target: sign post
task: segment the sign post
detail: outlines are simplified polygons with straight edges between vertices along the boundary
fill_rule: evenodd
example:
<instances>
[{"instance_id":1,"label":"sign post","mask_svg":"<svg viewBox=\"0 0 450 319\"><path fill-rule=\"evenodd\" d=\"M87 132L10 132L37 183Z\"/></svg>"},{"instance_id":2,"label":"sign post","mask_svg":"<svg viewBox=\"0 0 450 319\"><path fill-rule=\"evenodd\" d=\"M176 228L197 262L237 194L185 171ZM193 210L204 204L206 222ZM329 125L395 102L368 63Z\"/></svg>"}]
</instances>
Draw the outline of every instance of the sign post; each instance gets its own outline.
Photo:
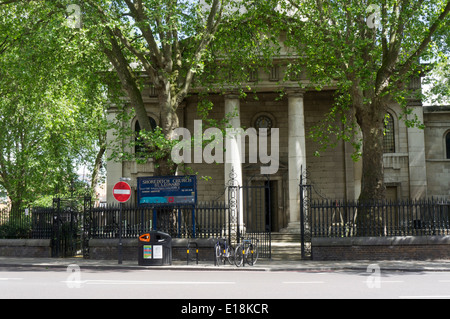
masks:
<instances>
[{"instance_id":1,"label":"sign post","mask_svg":"<svg viewBox=\"0 0 450 319\"><path fill-rule=\"evenodd\" d=\"M119 236L118 259L118 264L122 264L123 258L123 254L122 231L122 217L123 203L128 201L130 199L131 195L131 188L129 184L125 182L122 181L118 183L113 187L113 194L114 198L118 201L120 206L119 221Z\"/></svg>"}]
</instances>

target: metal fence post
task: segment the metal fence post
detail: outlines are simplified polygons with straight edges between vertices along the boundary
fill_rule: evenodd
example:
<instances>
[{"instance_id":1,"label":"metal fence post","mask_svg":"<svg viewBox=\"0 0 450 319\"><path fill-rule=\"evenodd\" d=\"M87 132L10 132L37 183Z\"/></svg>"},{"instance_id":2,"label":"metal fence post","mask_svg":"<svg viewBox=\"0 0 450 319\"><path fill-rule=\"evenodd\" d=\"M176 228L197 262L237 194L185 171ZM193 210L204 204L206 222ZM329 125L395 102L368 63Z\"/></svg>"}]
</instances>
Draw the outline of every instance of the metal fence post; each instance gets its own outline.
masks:
<instances>
[{"instance_id":1,"label":"metal fence post","mask_svg":"<svg viewBox=\"0 0 450 319\"><path fill-rule=\"evenodd\" d=\"M193 233L193 237L195 240L196 236L196 223L195 212L196 214L195 204L192 208L192 224L193 230L192 228Z\"/></svg>"},{"instance_id":2,"label":"metal fence post","mask_svg":"<svg viewBox=\"0 0 450 319\"><path fill-rule=\"evenodd\" d=\"M123 208L123 204L124 203L120 202L119 221L119 237L118 256L118 264L122 264L123 260L123 252L122 233L122 220Z\"/></svg>"}]
</instances>

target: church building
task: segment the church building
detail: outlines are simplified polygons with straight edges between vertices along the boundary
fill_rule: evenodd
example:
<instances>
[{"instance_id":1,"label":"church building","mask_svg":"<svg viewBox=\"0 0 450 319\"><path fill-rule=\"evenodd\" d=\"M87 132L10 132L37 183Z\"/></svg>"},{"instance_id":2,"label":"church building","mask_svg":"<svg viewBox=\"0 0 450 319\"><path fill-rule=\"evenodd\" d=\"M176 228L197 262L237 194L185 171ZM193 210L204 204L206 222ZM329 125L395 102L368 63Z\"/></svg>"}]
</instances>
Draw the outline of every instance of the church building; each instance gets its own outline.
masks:
<instances>
[{"instance_id":1,"label":"church building","mask_svg":"<svg viewBox=\"0 0 450 319\"><path fill-rule=\"evenodd\" d=\"M335 88L327 87L320 91L302 89L299 83L308 83L306 78L283 81L286 68L284 59L275 60L270 72L261 69L248 80L253 92L242 98L232 89L226 92L219 92L209 97L214 105L209 117L220 120L230 113L234 115L230 123L235 128L255 128L258 133L260 128L277 128L276 141L269 131L267 138L269 145L273 142L278 142L277 171L272 174L261 174L261 167L268 164L249 159L249 149L256 146L246 144L244 161L232 147L227 156L230 160L223 163L197 163L187 164L198 176L198 202L225 200L225 187L232 171L240 185L257 186L265 185L270 187L271 231L277 232L293 228L298 229L300 212L299 185L302 172L307 170L316 190L326 199L354 200L358 198L361 188L362 163L352 161L353 146L340 140L335 147L322 152L320 156L314 155L320 146L308 137L312 127L322 120L333 104ZM395 103L389 104L384 144L384 168L388 199L422 199L434 197L450 199L450 106L423 106L422 101L410 100L408 105L424 124L426 129L408 128L401 118L402 108ZM112 188L123 177L128 178L133 190L131 202L136 203L137 178L154 175L153 161L142 164L135 161L122 162L108 161L107 166L107 203L113 203ZM194 133L195 121L201 119L197 112L198 94L193 90L178 109L180 126ZM149 86L142 93L147 109L148 115L157 126L160 121L160 111L154 90ZM138 132L139 124L135 118L128 123L123 123ZM421 90L421 82L419 78L411 83L412 88ZM108 115L110 120L115 120L118 110L111 108ZM114 140L114 130L108 132L108 141ZM211 177L202 180L201 176ZM271 147L267 146L270 155ZM128 149L130 153L136 150Z\"/></svg>"}]
</instances>

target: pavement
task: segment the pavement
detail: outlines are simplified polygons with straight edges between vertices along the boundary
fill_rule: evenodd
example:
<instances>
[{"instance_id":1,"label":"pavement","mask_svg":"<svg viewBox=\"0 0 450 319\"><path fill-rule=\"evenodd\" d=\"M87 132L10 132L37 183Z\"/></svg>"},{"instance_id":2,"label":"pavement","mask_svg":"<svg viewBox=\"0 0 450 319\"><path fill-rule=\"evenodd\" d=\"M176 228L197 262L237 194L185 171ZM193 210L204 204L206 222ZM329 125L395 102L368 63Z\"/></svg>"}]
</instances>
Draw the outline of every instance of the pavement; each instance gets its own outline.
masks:
<instances>
[{"instance_id":1,"label":"pavement","mask_svg":"<svg viewBox=\"0 0 450 319\"><path fill-rule=\"evenodd\" d=\"M373 267L369 268L369 265L377 265L381 271L392 271L427 272L431 271L450 272L450 260L414 261L397 260L363 261L312 261L308 260L302 261L282 261L260 260L253 266L237 267L233 265L228 265L214 266L213 262L208 262L200 261L198 265L194 262L186 263L186 261L173 261L173 264L169 266L139 266L137 261L131 261L125 260L119 265L117 260L94 260L79 258L27 258L5 257L0 256L0 272L6 269L16 268L20 270L35 268L45 269L66 268L70 265L77 265L82 269L87 269L100 271L153 270L196 271L291 271L317 272L338 271L346 271L355 270L359 271L370 272Z\"/></svg>"}]
</instances>

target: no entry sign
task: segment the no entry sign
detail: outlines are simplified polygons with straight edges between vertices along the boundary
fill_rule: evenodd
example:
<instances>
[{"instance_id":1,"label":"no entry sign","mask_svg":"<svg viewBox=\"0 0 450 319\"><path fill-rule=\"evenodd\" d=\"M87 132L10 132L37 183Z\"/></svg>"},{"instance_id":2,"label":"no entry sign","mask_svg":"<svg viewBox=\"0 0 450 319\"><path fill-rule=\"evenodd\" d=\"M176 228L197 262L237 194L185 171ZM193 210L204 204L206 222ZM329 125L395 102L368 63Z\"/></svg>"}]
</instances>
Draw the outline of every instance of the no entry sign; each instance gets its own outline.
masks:
<instances>
[{"instance_id":1,"label":"no entry sign","mask_svg":"<svg viewBox=\"0 0 450 319\"><path fill-rule=\"evenodd\" d=\"M129 184L125 182L119 182L114 186L113 191L113 195L116 200L121 203L127 202L130 199L131 195L131 188Z\"/></svg>"}]
</instances>

